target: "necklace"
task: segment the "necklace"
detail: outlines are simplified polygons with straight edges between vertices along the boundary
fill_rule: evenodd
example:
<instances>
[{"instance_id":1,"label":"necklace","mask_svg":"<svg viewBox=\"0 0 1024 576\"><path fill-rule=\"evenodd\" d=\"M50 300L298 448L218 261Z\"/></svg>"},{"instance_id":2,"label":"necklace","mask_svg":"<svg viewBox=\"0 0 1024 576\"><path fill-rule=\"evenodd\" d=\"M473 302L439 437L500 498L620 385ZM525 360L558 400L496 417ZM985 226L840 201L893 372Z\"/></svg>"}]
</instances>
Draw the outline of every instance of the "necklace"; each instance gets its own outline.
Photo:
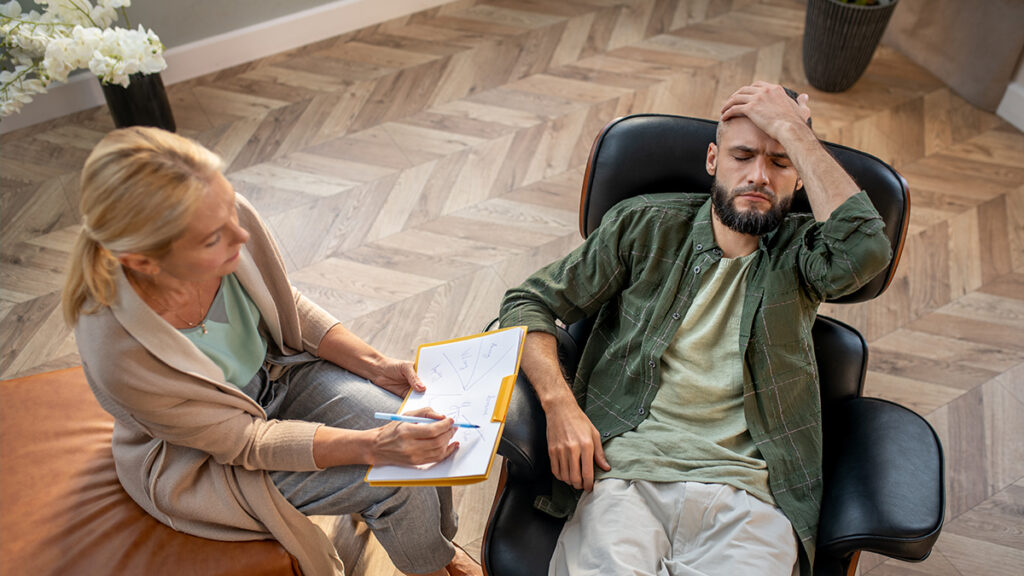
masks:
<instances>
[{"instance_id":1,"label":"necklace","mask_svg":"<svg viewBox=\"0 0 1024 576\"><path fill-rule=\"evenodd\" d=\"M135 284L139 287L148 298L161 306L165 312L169 312L181 322L185 323L189 328L200 327L204 336L208 333L205 324L205 314L203 311L201 303L201 295L198 283L193 283L196 294L196 300L198 315L200 319L198 322L192 322L180 315L173 309L157 299L146 289L141 281L136 280Z\"/></svg>"}]
</instances>

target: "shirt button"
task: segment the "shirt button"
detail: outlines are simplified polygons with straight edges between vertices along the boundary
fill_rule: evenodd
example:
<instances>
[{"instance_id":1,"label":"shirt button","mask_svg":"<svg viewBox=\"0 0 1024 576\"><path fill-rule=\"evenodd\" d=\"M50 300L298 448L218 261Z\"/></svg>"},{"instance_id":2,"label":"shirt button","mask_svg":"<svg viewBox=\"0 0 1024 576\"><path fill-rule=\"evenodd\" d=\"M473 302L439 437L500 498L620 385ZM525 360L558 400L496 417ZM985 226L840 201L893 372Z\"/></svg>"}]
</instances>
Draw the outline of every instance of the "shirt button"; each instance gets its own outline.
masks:
<instances>
[{"instance_id":1,"label":"shirt button","mask_svg":"<svg viewBox=\"0 0 1024 576\"><path fill-rule=\"evenodd\" d=\"M642 415L646 412L645 411L644 408L640 408L638 411L639 414Z\"/></svg>"},{"instance_id":2,"label":"shirt button","mask_svg":"<svg viewBox=\"0 0 1024 576\"><path fill-rule=\"evenodd\" d=\"M649 367L654 368L656 367L656 362L652 360L650 361L649 362Z\"/></svg>"},{"instance_id":3,"label":"shirt button","mask_svg":"<svg viewBox=\"0 0 1024 576\"><path fill-rule=\"evenodd\" d=\"M673 312L672 317L674 320L678 320L680 318L680 314L678 313L674 313Z\"/></svg>"},{"instance_id":4,"label":"shirt button","mask_svg":"<svg viewBox=\"0 0 1024 576\"><path fill-rule=\"evenodd\" d=\"M610 436L610 432L607 432L607 431L603 433L604 438L605 437L609 437Z\"/></svg>"},{"instance_id":5,"label":"shirt button","mask_svg":"<svg viewBox=\"0 0 1024 576\"><path fill-rule=\"evenodd\" d=\"M700 266L695 266L693 270L695 274L699 274L701 270Z\"/></svg>"},{"instance_id":6,"label":"shirt button","mask_svg":"<svg viewBox=\"0 0 1024 576\"><path fill-rule=\"evenodd\" d=\"M721 256L722 253L720 249L717 248L713 251L715 255L720 256Z\"/></svg>"},{"instance_id":7,"label":"shirt button","mask_svg":"<svg viewBox=\"0 0 1024 576\"><path fill-rule=\"evenodd\" d=\"M696 246L696 250L699 251L703 249L703 245L698 243Z\"/></svg>"}]
</instances>

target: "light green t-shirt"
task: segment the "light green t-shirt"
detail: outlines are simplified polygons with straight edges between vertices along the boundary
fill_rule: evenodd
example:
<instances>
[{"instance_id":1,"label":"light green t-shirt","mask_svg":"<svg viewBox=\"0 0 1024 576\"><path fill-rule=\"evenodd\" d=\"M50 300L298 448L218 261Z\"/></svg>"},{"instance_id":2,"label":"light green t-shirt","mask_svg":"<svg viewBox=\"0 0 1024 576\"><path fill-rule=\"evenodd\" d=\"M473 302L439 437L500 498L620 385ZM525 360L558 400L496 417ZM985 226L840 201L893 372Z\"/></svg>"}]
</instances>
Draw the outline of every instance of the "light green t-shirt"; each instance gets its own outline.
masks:
<instances>
[{"instance_id":1,"label":"light green t-shirt","mask_svg":"<svg viewBox=\"0 0 1024 576\"><path fill-rule=\"evenodd\" d=\"M179 330L223 371L227 381L240 388L248 384L264 362L267 349L267 341L259 331L258 327L261 317L259 310L240 284L233 273L223 277L217 294L203 322L206 334L200 326Z\"/></svg>"},{"instance_id":2,"label":"light green t-shirt","mask_svg":"<svg viewBox=\"0 0 1024 576\"><path fill-rule=\"evenodd\" d=\"M608 477L663 482L690 481L727 484L750 493L761 500L774 504L768 485L768 470L749 433L743 405L744 381L750 379L740 346L740 323L747 273L756 253L740 258L719 260L704 276L693 303L661 360L661 385L650 407L649 416L634 429L610 440L603 446L612 470L599 473L598 478Z\"/></svg>"}]
</instances>

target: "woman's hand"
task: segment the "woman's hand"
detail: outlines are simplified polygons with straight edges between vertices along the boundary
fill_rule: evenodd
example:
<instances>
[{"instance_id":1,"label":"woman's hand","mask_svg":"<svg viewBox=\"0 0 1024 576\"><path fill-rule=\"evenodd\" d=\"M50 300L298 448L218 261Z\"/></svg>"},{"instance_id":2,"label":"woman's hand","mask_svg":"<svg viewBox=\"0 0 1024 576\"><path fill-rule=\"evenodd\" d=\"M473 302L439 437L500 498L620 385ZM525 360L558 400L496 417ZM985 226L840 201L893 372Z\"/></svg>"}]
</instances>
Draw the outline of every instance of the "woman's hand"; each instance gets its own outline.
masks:
<instances>
[{"instance_id":1,"label":"woman's hand","mask_svg":"<svg viewBox=\"0 0 1024 576\"><path fill-rule=\"evenodd\" d=\"M451 455L459 446L459 442L451 442L452 437L457 429L452 419L437 413L428 407L406 413L406 415L427 417L437 419L437 423L426 424L394 422L372 430L376 433L370 448L370 465L421 465L440 461Z\"/></svg>"},{"instance_id":2,"label":"woman's hand","mask_svg":"<svg viewBox=\"0 0 1024 576\"><path fill-rule=\"evenodd\" d=\"M405 396L411 387L415 391L421 392L425 390L425 386L416 374L411 362L397 360L384 355L346 329L342 324L338 323L329 330L320 342L317 353L320 357L368 380L380 387L401 397Z\"/></svg>"},{"instance_id":3,"label":"woman's hand","mask_svg":"<svg viewBox=\"0 0 1024 576\"><path fill-rule=\"evenodd\" d=\"M452 419L442 416L427 407L408 412L409 415L428 417L439 421L427 424L396 422L376 428L358 430L321 426L316 431L313 442L313 457L318 469L344 465L416 465L437 462L451 455L458 447L458 442L450 442L457 429Z\"/></svg>"},{"instance_id":4,"label":"woman's hand","mask_svg":"<svg viewBox=\"0 0 1024 576\"><path fill-rule=\"evenodd\" d=\"M411 362L385 357L380 363L374 374L370 377L370 381L376 385L400 397L404 397L411 387L414 391L421 392L425 390L425 386L418 376Z\"/></svg>"}]
</instances>

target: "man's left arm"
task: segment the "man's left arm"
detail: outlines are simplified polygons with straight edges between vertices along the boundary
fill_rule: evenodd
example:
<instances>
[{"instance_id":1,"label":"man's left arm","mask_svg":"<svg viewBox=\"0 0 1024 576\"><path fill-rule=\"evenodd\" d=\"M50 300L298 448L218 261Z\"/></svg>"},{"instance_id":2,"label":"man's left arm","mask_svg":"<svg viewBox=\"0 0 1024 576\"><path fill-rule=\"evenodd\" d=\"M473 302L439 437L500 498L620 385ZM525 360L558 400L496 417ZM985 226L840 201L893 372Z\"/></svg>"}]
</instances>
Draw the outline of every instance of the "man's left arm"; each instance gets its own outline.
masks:
<instances>
[{"instance_id":1,"label":"man's left arm","mask_svg":"<svg viewBox=\"0 0 1024 576\"><path fill-rule=\"evenodd\" d=\"M759 128L782 145L801 179L816 220L820 222L827 220L834 210L860 190L856 183L828 152L807 124L811 112L807 106L808 94L802 94L794 101L780 85L756 82L737 91L726 102L722 110L722 122L738 116L745 116Z\"/></svg>"},{"instance_id":2,"label":"man's left arm","mask_svg":"<svg viewBox=\"0 0 1024 576\"><path fill-rule=\"evenodd\" d=\"M801 270L806 281L822 299L834 298L853 291L869 281L886 267L891 257L891 248L884 232L884 223L871 203L852 178L829 153L807 124L810 113L807 94L802 94L794 101L781 86L758 82L734 92L723 108L723 121L736 116L746 116L763 131L782 145L801 178L817 224L810 237L805 238L805 249L801 256Z\"/></svg>"}]
</instances>

